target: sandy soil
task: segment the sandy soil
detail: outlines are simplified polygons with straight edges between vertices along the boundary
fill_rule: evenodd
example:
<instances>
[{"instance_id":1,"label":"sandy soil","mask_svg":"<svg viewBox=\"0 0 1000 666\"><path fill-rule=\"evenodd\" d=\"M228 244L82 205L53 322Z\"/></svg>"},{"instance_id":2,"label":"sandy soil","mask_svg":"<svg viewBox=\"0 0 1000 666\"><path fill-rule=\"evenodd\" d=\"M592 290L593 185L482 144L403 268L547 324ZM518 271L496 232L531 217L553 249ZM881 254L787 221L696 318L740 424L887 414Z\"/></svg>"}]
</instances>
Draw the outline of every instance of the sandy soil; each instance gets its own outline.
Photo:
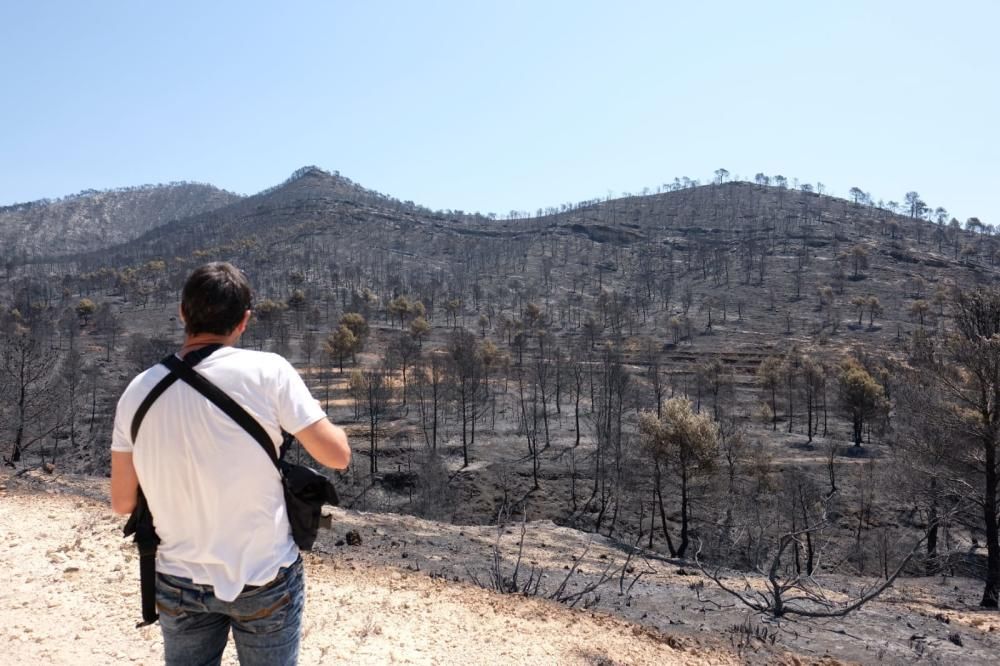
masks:
<instances>
[{"instance_id":1,"label":"sandy soil","mask_svg":"<svg viewBox=\"0 0 1000 666\"><path fill-rule=\"evenodd\" d=\"M1000 646L1000 614L977 609L981 583L961 578L903 579L877 601L843 619L777 622L749 614L687 563L642 556L628 558L621 544L542 521L525 524L522 547L521 526L455 526L407 516L332 510L333 529L322 532L315 551L307 555L308 596L301 663L524 664L675 664L994 663ZM134 629L139 614L137 563L132 544L120 537L123 520L108 510L106 480L34 472L22 477L0 476L0 589L4 590L0 627L5 662L49 664L159 663L161 656L159 629ZM495 547L503 576L510 577L521 552L520 581L539 575L539 597L497 594L473 584L489 582ZM553 593L571 570L567 592L581 592L609 570L619 573L592 592L581 595L575 609L540 597ZM834 593L858 587L858 580L828 576L823 581ZM361 536L361 545L346 546L345 536L351 530ZM235 652L230 648L223 663L235 664ZM746 626L768 638L747 637ZM741 582L744 576L730 571L724 575Z\"/></svg>"}]
</instances>

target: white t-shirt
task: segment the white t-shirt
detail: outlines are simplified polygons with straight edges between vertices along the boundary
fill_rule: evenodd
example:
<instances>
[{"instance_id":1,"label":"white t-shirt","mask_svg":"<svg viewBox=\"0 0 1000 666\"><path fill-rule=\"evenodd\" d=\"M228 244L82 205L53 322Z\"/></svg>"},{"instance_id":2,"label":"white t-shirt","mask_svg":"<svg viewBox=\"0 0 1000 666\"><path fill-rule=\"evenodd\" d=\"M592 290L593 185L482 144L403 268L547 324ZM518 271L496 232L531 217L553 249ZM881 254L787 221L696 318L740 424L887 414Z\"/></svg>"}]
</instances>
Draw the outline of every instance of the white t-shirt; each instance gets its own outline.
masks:
<instances>
[{"instance_id":1,"label":"white t-shirt","mask_svg":"<svg viewBox=\"0 0 1000 666\"><path fill-rule=\"evenodd\" d=\"M299 553L291 536L279 473L266 453L250 434L180 378L153 403L141 424L134 448L130 433L134 414L154 386L169 372L159 364L136 376L118 401L111 450L132 453L137 476L153 516L160 542L157 554L157 571L212 585L217 599L233 601L246 585L262 585L272 580L280 568L294 563ZM325 417L325 412L313 398L299 375L285 359L275 354L223 347L198 364L196 370L218 386L258 421L279 448L282 428L293 434Z\"/></svg>"}]
</instances>

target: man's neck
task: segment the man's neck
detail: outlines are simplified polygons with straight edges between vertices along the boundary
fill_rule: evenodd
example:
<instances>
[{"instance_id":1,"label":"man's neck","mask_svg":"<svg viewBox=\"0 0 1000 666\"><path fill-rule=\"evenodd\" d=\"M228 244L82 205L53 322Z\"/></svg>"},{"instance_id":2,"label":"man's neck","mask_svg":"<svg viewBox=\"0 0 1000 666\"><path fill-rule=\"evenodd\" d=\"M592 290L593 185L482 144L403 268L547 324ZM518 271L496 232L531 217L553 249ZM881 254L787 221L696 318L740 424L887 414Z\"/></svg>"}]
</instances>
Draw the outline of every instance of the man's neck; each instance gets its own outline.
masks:
<instances>
[{"instance_id":1,"label":"man's neck","mask_svg":"<svg viewBox=\"0 0 1000 666\"><path fill-rule=\"evenodd\" d=\"M235 341L233 335L223 335L202 333L204 334L198 334L186 336L182 347L179 353L182 357L190 352L203 347L214 344L220 344L226 346L231 346Z\"/></svg>"}]
</instances>

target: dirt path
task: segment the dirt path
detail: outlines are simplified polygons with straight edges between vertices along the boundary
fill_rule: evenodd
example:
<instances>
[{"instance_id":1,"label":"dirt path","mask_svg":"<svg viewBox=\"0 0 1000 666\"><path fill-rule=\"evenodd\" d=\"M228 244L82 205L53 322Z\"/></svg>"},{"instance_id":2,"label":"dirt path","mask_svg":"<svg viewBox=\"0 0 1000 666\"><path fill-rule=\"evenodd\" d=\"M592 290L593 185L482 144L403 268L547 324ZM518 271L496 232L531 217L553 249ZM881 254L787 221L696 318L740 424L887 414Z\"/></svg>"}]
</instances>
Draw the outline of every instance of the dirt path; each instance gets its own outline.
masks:
<instances>
[{"instance_id":1,"label":"dirt path","mask_svg":"<svg viewBox=\"0 0 1000 666\"><path fill-rule=\"evenodd\" d=\"M478 588L396 568L343 560L335 554L307 555L308 596L301 663L306 664L704 664L738 663L735 657L720 649L707 649L688 639L675 639L610 616L573 610L549 601L497 595ZM157 664L163 660L158 626L135 630L139 607L136 559L133 546L121 538L122 518L113 516L101 497L103 480L85 483L73 494L48 488L25 489L21 483L0 477L0 587L4 601L0 606L0 640L5 664ZM223 663L236 664L235 652L230 645Z\"/></svg>"},{"instance_id":2,"label":"dirt path","mask_svg":"<svg viewBox=\"0 0 1000 666\"><path fill-rule=\"evenodd\" d=\"M540 521L503 528L445 524L405 515L333 510L334 529L321 532L315 551L305 557L308 580L302 664L411 664L790 664L892 663L993 664L1000 649L1000 614L977 608L982 582L958 577L902 578L877 600L846 617L823 620L781 619L753 615L711 584L691 563L643 557L627 560L621 545L602 537ZM0 664L161 664L159 627L134 629L139 613L137 563L134 546L120 536L124 519L109 513L107 479L34 472L19 478L0 473ZM610 568L621 573L585 597L592 609L572 608L540 598L494 594L467 581L489 581L494 552L499 553L501 575L509 577L520 554L522 584L529 575L539 576L541 595L550 594L572 569L569 591L584 590ZM825 575L821 581L834 595L856 590L872 581L844 575ZM721 574L735 586L763 584L759 578L732 571ZM349 530L360 535L361 545L347 546L344 537ZM223 663L235 664L235 652L230 648Z\"/></svg>"}]
</instances>

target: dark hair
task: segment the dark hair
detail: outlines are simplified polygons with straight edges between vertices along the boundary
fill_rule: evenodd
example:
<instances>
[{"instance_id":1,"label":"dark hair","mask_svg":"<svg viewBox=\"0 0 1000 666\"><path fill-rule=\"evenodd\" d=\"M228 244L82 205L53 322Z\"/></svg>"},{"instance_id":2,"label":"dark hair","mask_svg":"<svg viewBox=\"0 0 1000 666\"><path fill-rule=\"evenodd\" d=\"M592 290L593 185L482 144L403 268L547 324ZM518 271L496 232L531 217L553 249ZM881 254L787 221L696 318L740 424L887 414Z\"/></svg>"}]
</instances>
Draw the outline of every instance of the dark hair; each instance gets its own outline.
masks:
<instances>
[{"instance_id":1,"label":"dark hair","mask_svg":"<svg viewBox=\"0 0 1000 666\"><path fill-rule=\"evenodd\" d=\"M249 283L243 272L227 262L212 262L195 269L188 278L182 290L181 310L185 323L185 332L189 335L208 333L223 335L231 333L242 320L246 311L252 307L252 296Z\"/></svg>"}]
</instances>

